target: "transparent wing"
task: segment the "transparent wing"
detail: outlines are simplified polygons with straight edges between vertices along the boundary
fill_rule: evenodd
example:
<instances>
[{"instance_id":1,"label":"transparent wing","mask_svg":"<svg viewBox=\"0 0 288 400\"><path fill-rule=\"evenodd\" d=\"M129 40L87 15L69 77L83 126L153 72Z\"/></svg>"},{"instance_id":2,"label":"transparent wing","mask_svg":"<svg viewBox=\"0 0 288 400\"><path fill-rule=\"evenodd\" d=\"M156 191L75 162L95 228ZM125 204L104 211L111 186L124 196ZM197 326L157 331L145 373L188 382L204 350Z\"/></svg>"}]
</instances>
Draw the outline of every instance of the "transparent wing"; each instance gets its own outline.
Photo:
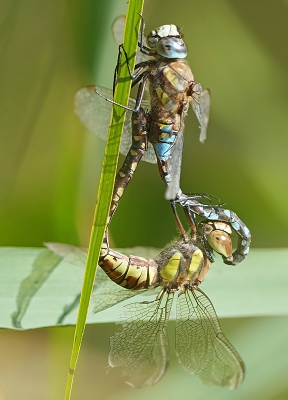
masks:
<instances>
[{"instance_id":1,"label":"transparent wing","mask_svg":"<svg viewBox=\"0 0 288 400\"><path fill-rule=\"evenodd\" d=\"M111 281L105 272L98 266L93 289L93 300L94 304L93 312L96 313L113 306L131 297L148 292L147 289L135 291L125 289ZM45 243L45 246L56 254L62 257L66 261L84 268L85 266L87 255L87 249L84 249L71 245L59 243ZM65 306L63 313L59 318L58 323L62 323L64 319L74 308L78 306L80 296L77 296L71 304Z\"/></svg>"},{"instance_id":2,"label":"transparent wing","mask_svg":"<svg viewBox=\"0 0 288 400\"><path fill-rule=\"evenodd\" d=\"M209 119L210 108L211 98L210 91L207 89L203 90L201 84L197 83L194 87L193 100L192 107L194 111L199 122L201 131L200 132L200 136L199 140L203 143L206 139L206 136Z\"/></svg>"},{"instance_id":3,"label":"transparent wing","mask_svg":"<svg viewBox=\"0 0 288 400\"><path fill-rule=\"evenodd\" d=\"M186 290L183 294L178 296L177 307L176 334L176 351L179 361L185 370L196 375L206 384L212 386L225 386L231 389L235 389L242 383L245 372L245 366L240 356L222 332L216 313L212 304L208 297L199 289L193 290Z\"/></svg>"},{"instance_id":4,"label":"transparent wing","mask_svg":"<svg viewBox=\"0 0 288 400\"><path fill-rule=\"evenodd\" d=\"M147 150L144 154L141 160L147 162L156 164L157 162L157 160L153 146L150 142L148 142L148 146Z\"/></svg>"},{"instance_id":5,"label":"transparent wing","mask_svg":"<svg viewBox=\"0 0 288 400\"><path fill-rule=\"evenodd\" d=\"M44 243L45 247L46 247L54 253L60 256L66 261L73 264L81 267L85 267L88 250L86 249L67 244L59 243L54 243L50 242L48 243Z\"/></svg>"},{"instance_id":6,"label":"transparent wing","mask_svg":"<svg viewBox=\"0 0 288 400\"><path fill-rule=\"evenodd\" d=\"M170 167L171 181L167 187L165 197L168 200L174 200L177 196L180 189L180 179L181 169L182 157L184 138L184 118L182 118L181 128L178 133L177 137L176 142L171 151L171 157L169 161Z\"/></svg>"},{"instance_id":7,"label":"transparent wing","mask_svg":"<svg viewBox=\"0 0 288 400\"><path fill-rule=\"evenodd\" d=\"M89 88L85 87L81 89L76 93L74 107L75 113L86 128L103 140L106 141L109 127L112 108L112 104L103 99L94 92L94 87L90 86ZM125 119L124 127L120 147L121 154L126 155L131 147L132 141L132 132L131 113L129 112ZM157 162L153 147L149 144L148 149L145 153L142 159L147 162L153 163ZM102 87L97 87L97 89L105 98L113 99L113 95L112 90ZM134 108L136 103L134 99L130 98L128 105L129 107ZM146 103L142 105L146 109L147 104Z\"/></svg>"},{"instance_id":8,"label":"transparent wing","mask_svg":"<svg viewBox=\"0 0 288 400\"><path fill-rule=\"evenodd\" d=\"M169 316L173 299L173 293L168 294L163 292L161 296L152 302L134 303L126 306L124 314L120 316L118 323L122 325L121 331L110 338L109 366L114 367L122 367L124 375L128 377L127 383L134 387L142 387L148 385L154 385L161 379L169 365L169 346L167 334L167 323Z\"/></svg>"},{"instance_id":9,"label":"transparent wing","mask_svg":"<svg viewBox=\"0 0 288 400\"><path fill-rule=\"evenodd\" d=\"M112 108L112 104L103 99L94 92L94 87L90 87L88 88L84 87L77 92L75 96L74 111L86 128L103 140L106 141L109 127ZM128 112L128 114L125 119L124 127L120 149L121 154L126 155L130 148L131 144L132 125L131 120L131 113ZM97 87L97 89L105 98L113 99L113 95L112 90L102 87ZM136 103L134 99L130 99L128 104L130 108L134 108Z\"/></svg>"},{"instance_id":10,"label":"transparent wing","mask_svg":"<svg viewBox=\"0 0 288 400\"><path fill-rule=\"evenodd\" d=\"M112 25L112 30L113 36L115 41L118 46L122 44L123 42L123 37L125 22L125 16L118 16L114 21Z\"/></svg>"},{"instance_id":11,"label":"transparent wing","mask_svg":"<svg viewBox=\"0 0 288 400\"><path fill-rule=\"evenodd\" d=\"M113 306L125 300L137 295L145 293L147 291L146 289L140 290L129 290L122 287L114 283L99 266L97 269L93 290L92 300L94 304L93 313L97 313Z\"/></svg>"},{"instance_id":12,"label":"transparent wing","mask_svg":"<svg viewBox=\"0 0 288 400\"><path fill-rule=\"evenodd\" d=\"M115 41L118 46L122 44L123 42L123 35L125 23L125 16L121 16L117 18L113 21L112 27L112 31L114 38ZM139 50L139 48L137 49L136 60L136 64L140 63L141 62L147 61L148 57ZM146 39L143 35L143 45L147 47ZM138 42L142 41L141 40L141 29L139 32Z\"/></svg>"}]
</instances>

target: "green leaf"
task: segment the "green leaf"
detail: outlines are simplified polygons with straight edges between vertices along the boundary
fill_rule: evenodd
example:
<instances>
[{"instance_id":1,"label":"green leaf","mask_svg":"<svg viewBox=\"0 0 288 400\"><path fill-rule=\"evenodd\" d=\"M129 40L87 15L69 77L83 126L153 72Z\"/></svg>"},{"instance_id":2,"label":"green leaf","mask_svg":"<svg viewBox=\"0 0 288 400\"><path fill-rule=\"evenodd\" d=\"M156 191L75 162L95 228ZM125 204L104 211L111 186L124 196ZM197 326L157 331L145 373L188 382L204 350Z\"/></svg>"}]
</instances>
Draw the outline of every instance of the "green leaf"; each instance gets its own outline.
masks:
<instances>
[{"instance_id":1,"label":"green leaf","mask_svg":"<svg viewBox=\"0 0 288 400\"><path fill-rule=\"evenodd\" d=\"M31 300L41 287L53 271L58 265L61 262L62 258L54 253L48 250L39 253L32 266L32 270L30 275L25 279L21 283L16 302L17 304L17 310L12 315L12 323L13 327L20 329L22 328L21 321L26 312Z\"/></svg>"},{"instance_id":2,"label":"green leaf","mask_svg":"<svg viewBox=\"0 0 288 400\"><path fill-rule=\"evenodd\" d=\"M55 244L48 244L58 255L44 248L31 249L15 248L0 248L0 327L13 329L13 319L17 315L18 326L22 329L28 329L49 326L56 326L60 318L64 324L75 324L76 320L86 255L86 251L69 245ZM248 258L242 263L236 267L224 265L220 256L212 267L201 288L211 300L219 317L275 316L288 315L287 293L288 289L288 271L286 267L286 262L288 255L288 249L251 250ZM92 314L93 303L88 312L87 323L116 322L124 302L98 314ZM100 267L96 276L96 284L102 282L104 278L108 279ZM137 255L146 256L144 247L141 252L137 249L129 249L128 253ZM128 302L147 300L147 297L139 296ZM115 293L118 286L111 281L111 292L115 287ZM57 262L60 251L63 257ZM175 318L175 313L173 309L171 319ZM101 295L97 297L97 301L101 301ZM37 277L38 284L34 285ZM152 248L147 248L150 253ZM41 259L42 269L39 263Z\"/></svg>"}]
</instances>

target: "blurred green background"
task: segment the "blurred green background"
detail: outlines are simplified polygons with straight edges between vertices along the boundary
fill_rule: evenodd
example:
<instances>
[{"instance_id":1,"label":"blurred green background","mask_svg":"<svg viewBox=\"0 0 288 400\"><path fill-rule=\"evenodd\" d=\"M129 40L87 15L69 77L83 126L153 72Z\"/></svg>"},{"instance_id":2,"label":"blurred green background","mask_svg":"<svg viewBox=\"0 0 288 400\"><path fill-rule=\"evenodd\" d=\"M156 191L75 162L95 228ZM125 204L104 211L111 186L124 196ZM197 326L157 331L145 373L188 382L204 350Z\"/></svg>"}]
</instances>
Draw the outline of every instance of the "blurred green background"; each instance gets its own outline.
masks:
<instances>
[{"instance_id":1,"label":"blurred green background","mask_svg":"<svg viewBox=\"0 0 288 400\"><path fill-rule=\"evenodd\" d=\"M41 246L44 241L58 241L87 247L89 239L104 148L105 144L84 129L73 112L73 95L81 87L93 83L111 88L117 52L111 33L111 24L117 16L125 14L126 0L51 1L47 2L13 0L0 3L0 128L0 185L0 246ZM188 60L197 81L212 91L212 107L207 141L204 146L199 143L197 121L191 110L187 118L181 182L183 192L207 192L218 196L245 221L252 233L253 247L287 247L286 229L288 218L287 152L288 56L287 35L288 1L208 0L178 0L146 0L144 8L146 32L165 23L174 23L182 28L188 48ZM247 375L242 387L233 393L224 389L206 387L181 369L172 350L171 368L161 382L154 387L137 391L125 386L118 371L106 372L109 338L115 331L115 325L88 326L85 334L72 399L136 399L157 398L169 400L182 396L201 399L288 399L287 371L288 317L267 318L227 319L221 321L224 331L242 356L247 366ZM73 327L20 332L0 331L0 400L57 400L63 397L73 335ZM110 233L115 247L149 246L162 247L177 234L169 204L163 200L164 188L155 165L141 163L111 225ZM169 328L173 345L173 322Z\"/></svg>"}]
</instances>

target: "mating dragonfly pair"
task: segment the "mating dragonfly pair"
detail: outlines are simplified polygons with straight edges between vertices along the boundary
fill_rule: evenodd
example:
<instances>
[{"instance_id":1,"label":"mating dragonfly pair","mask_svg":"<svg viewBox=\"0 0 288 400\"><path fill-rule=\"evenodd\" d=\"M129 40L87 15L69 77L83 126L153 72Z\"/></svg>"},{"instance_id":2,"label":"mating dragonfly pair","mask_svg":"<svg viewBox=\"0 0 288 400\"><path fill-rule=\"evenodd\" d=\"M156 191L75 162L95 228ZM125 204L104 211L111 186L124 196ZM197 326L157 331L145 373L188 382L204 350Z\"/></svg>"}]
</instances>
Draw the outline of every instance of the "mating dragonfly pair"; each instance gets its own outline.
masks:
<instances>
[{"instance_id":1,"label":"mating dragonfly pair","mask_svg":"<svg viewBox=\"0 0 288 400\"><path fill-rule=\"evenodd\" d=\"M132 121L126 121L121 149L127 156L116 178L106 232L101 248L99 264L111 280L117 284L112 292L103 277L96 281L96 313L148 289L160 287L155 301L129 304L120 320L121 330L110 339L109 366L122 368L128 383L136 387L154 384L160 380L169 365L169 349L167 333L167 324L174 294L178 291L176 329L176 352L181 365L189 372L198 376L207 385L225 386L234 389L242 383L245 370L243 361L221 330L217 316L210 300L199 288L211 266L213 250L220 254L226 264L236 264L244 259L249 250L251 237L248 229L235 213L219 206L203 203L197 200L208 195L184 195L179 186L183 141L184 121L190 102L200 123L202 141L206 135L209 113L210 96L208 91L203 91L200 84L195 83L192 72L185 59L187 51L179 30L175 25L165 25L151 32L144 43L142 22L139 52L151 58L137 64L131 76L133 84L140 83L136 102L131 100L128 108L132 113ZM167 247L154 260L135 256L126 256L109 248L108 227L123 194L141 158L152 162L157 161L160 174L167 187L166 198L170 200L181 235L179 239ZM98 97L99 91L106 99L112 94L108 89L96 88L97 95L91 88L81 89L76 95L75 109L82 122L102 138L109 123L110 106ZM191 227L189 235L184 231L176 212L176 202L183 207ZM145 112L143 97L147 81L149 81L150 105ZM232 229L238 234L238 246L232 254ZM113 31L118 33L123 20L119 19L114 22ZM197 224L195 215L205 220ZM151 151L152 143L156 156Z\"/></svg>"}]
</instances>

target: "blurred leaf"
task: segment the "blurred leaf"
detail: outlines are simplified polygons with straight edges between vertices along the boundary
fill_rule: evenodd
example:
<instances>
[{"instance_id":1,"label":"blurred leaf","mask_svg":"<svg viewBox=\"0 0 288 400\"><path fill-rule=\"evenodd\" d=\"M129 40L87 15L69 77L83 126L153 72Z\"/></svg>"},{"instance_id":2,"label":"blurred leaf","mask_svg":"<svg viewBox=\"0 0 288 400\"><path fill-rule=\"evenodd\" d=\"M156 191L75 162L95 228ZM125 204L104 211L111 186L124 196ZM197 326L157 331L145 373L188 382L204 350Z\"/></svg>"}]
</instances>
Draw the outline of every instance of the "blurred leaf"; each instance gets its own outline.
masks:
<instances>
[{"instance_id":1,"label":"blurred leaf","mask_svg":"<svg viewBox=\"0 0 288 400\"><path fill-rule=\"evenodd\" d=\"M21 321L26 312L31 300L50 275L60 262L63 259L50 251L42 251L38 256L32 265L32 269L31 273L27 278L22 281L17 298L17 311L12 314L12 323L14 328L22 329Z\"/></svg>"},{"instance_id":2,"label":"blurred leaf","mask_svg":"<svg viewBox=\"0 0 288 400\"><path fill-rule=\"evenodd\" d=\"M45 326L55 326L62 321L66 324L76 324L77 310L84 270L86 251L69 245L55 244L48 245L58 252L62 252L63 258L44 248L33 249L9 248L0 248L0 327L13 329L13 316L17 315L18 328L25 329L37 328ZM213 303L219 317L269 316L288 315L287 293L288 289L288 271L286 265L288 249L266 250L254 250L244 262L236 267L223 265L220 259L213 264L207 277L201 288L209 297ZM110 322L116 322L122 308L120 304L98 314L92 312L94 306L92 303L88 313L87 323ZM115 303L117 299L118 286L108 278L101 268L98 268L96 278L97 302L101 302L101 291L104 283L108 282L111 292L115 291ZM147 301L147 297L140 295L136 301ZM128 249L130 254L139 254L137 249ZM171 319L175 318L175 310L172 310ZM146 256L143 247L141 255Z\"/></svg>"}]
</instances>

